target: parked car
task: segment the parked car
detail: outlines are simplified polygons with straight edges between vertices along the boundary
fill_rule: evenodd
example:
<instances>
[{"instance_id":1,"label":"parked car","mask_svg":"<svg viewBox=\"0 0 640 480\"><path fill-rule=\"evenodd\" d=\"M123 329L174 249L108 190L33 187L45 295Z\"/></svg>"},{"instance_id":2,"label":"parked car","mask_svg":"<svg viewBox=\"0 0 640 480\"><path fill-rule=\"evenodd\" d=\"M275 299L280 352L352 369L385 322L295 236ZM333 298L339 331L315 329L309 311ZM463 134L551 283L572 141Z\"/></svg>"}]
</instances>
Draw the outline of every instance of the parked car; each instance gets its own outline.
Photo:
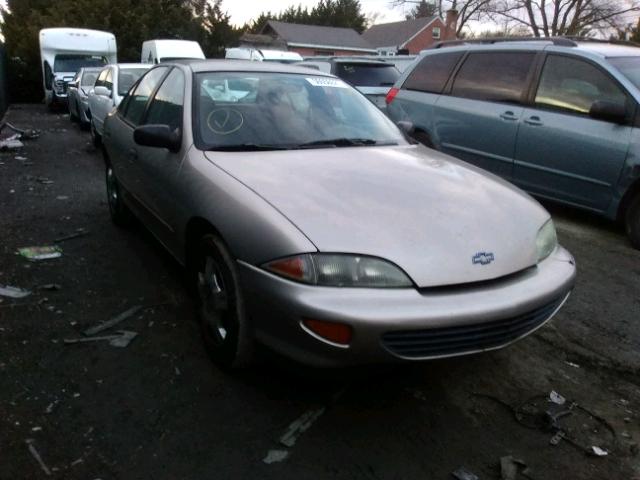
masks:
<instances>
[{"instance_id":1,"label":"parked car","mask_svg":"<svg viewBox=\"0 0 640 480\"><path fill-rule=\"evenodd\" d=\"M39 39L44 92L45 92L45 104L51 108L67 105L67 93L68 83L72 80L79 69L83 67L102 67L106 63L117 63L117 47L115 37L112 33L94 30L71 28L49 28L40 30Z\"/></svg>"},{"instance_id":2,"label":"parked car","mask_svg":"<svg viewBox=\"0 0 640 480\"><path fill-rule=\"evenodd\" d=\"M225 51L225 58L233 60L243 60L260 61L284 63L292 63L299 62L303 60L302 56L296 52L277 50L260 49L243 47L237 48L227 48Z\"/></svg>"},{"instance_id":3,"label":"parked car","mask_svg":"<svg viewBox=\"0 0 640 480\"><path fill-rule=\"evenodd\" d=\"M316 61L311 56L296 65L304 66L335 75L356 88L381 109L386 109L385 98L388 92L400 76L400 72L393 64L380 60L349 57L325 57Z\"/></svg>"},{"instance_id":4,"label":"parked car","mask_svg":"<svg viewBox=\"0 0 640 480\"><path fill-rule=\"evenodd\" d=\"M90 122L88 115L88 93L94 86L96 80L102 68L81 68L71 82L69 83L67 100L71 120L79 122L82 127L89 126Z\"/></svg>"},{"instance_id":5,"label":"parked car","mask_svg":"<svg viewBox=\"0 0 640 480\"><path fill-rule=\"evenodd\" d=\"M188 270L198 294L203 337L214 360L232 368L248 363L255 340L299 361L322 366L449 357L504 347L543 325L563 305L574 283L575 268L572 256L558 244L550 215L532 198L492 175L405 139L401 131L381 112L341 79L320 72L281 64L222 60L159 65L146 73L104 123L107 201L113 222L125 226L135 215ZM253 90L234 102L213 99L204 84L213 81Z\"/></svg>"},{"instance_id":6,"label":"parked car","mask_svg":"<svg viewBox=\"0 0 640 480\"><path fill-rule=\"evenodd\" d=\"M637 111L640 100L640 48L603 42L558 38L541 40L499 41L485 44L457 43L450 47L424 51L418 63L404 73L387 97L388 113L393 119L411 121L415 129L415 137L427 145L460 158L497 174L539 197L586 209L623 222L633 245L640 249L640 149Z\"/></svg>"},{"instance_id":7,"label":"parked car","mask_svg":"<svg viewBox=\"0 0 640 480\"><path fill-rule=\"evenodd\" d=\"M109 65L102 69L95 83L94 88L90 90L88 96L90 123L90 128L92 139L95 145L99 145L102 137L104 120L109 112L114 108L118 106L131 87L141 76L141 75L153 65L147 64L114 64Z\"/></svg>"},{"instance_id":8,"label":"parked car","mask_svg":"<svg viewBox=\"0 0 640 480\"><path fill-rule=\"evenodd\" d=\"M159 39L144 41L141 52L141 63L156 64L163 62L172 61L179 59L205 59L205 56L198 42L185 40Z\"/></svg>"}]
</instances>

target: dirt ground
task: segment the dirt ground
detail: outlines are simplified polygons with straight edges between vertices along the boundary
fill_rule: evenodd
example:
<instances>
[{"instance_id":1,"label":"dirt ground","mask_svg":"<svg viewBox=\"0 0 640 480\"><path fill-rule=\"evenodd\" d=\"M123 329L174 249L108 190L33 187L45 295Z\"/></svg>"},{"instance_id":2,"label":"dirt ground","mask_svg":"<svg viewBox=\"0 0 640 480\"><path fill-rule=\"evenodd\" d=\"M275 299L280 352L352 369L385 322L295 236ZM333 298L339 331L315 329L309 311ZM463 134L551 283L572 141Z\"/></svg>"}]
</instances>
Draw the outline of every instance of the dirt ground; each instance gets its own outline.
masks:
<instances>
[{"instance_id":1,"label":"dirt ground","mask_svg":"<svg viewBox=\"0 0 640 480\"><path fill-rule=\"evenodd\" d=\"M6 117L17 126L43 130L40 138L26 142L23 150L0 153L0 284L28 288L34 293L22 299L0 298L0 479L47 478L72 479L217 479L224 478L299 479L448 479L461 466L483 479L501 479L500 458L511 455L528 465L527 479L640 479L640 252L632 250L620 228L595 216L550 206L562 243L577 257L578 281L572 297L550 324L510 348L489 354L429 363L326 372L301 368L270 352L261 352L257 366L246 372L230 375L213 366L204 351L181 269L141 227L124 230L111 225L106 204L103 157L90 144L89 135L63 115L50 114L41 105L16 105ZM150 306L115 327L139 333L127 348L114 348L107 341L65 345L63 339L81 337L84 330L137 305ZM35 263L15 254L20 247L48 244L81 228L89 233L60 243L63 256ZM544 412L569 411L556 422L567 435L556 447L549 443L555 432ZM290 447L279 442L301 415L307 420ZM546 400L552 390L567 398L562 408ZM610 452L604 458L587 454L592 445ZM59 284L59 290L38 289L45 284Z\"/></svg>"}]
</instances>

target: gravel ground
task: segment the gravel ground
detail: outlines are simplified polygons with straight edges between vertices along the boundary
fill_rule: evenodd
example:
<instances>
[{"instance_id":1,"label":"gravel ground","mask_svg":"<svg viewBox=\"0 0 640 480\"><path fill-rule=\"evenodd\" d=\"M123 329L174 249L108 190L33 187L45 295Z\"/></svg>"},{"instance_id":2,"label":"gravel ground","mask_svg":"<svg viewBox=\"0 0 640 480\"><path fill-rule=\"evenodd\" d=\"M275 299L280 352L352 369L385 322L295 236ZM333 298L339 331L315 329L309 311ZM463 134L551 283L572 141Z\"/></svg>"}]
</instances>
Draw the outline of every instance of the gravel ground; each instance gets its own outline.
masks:
<instances>
[{"instance_id":1,"label":"gravel ground","mask_svg":"<svg viewBox=\"0 0 640 480\"><path fill-rule=\"evenodd\" d=\"M28 288L34 292L21 300L0 297L0 479L32 479L49 477L64 479L210 479L214 478L309 479L448 479L462 465L482 479L500 479L500 458L511 455L527 463L531 479L640 479L640 459L637 442L640 436L640 252L632 250L619 227L578 211L548 206L557 222L560 240L576 257L579 271L575 292L553 322L506 350L471 357L404 366L318 371L295 366L272 352L261 351L256 367L240 374L223 373L210 362L202 346L182 270L141 227L123 231L110 223L105 197L102 155L91 146L88 134L69 122L68 116L48 113L41 105L15 105L6 118L18 126L43 130L40 138L25 143L24 150L0 153L0 284ZM119 326L139 334L127 348L114 348L107 341L65 345L63 339L80 337L83 330L139 304L147 306ZM538 421L546 409L557 408L546 400L552 390L564 396L572 413L557 420L568 436L556 446L549 444L554 431ZM32 263L14 253L19 247L49 244L82 228L87 235L61 242L62 258ZM292 436L296 443L287 447L279 441L302 415L310 428ZM589 456L584 449L596 445L610 452L606 457ZM59 290L37 289L45 284L59 284Z\"/></svg>"}]
</instances>

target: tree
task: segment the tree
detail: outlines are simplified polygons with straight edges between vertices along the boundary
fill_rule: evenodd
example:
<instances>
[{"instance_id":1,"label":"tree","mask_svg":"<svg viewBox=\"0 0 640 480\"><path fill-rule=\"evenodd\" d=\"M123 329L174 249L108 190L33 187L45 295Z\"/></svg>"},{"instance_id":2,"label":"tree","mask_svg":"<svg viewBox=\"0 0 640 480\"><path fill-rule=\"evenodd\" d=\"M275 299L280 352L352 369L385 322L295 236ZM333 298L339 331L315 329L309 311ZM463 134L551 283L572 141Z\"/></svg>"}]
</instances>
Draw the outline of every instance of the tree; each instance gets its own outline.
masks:
<instances>
[{"instance_id":1,"label":"tree","mask_svg":"<svg viewBox=\"0 0 640 480\"><path fill-rule=\"evenodd\" d=\"M367 23L367 19L361 10L361 6L359 0L320 0L313 8L309 9L300 5L296 7L292 6L282 12L275 14L271 12L263 12L246 27L251 33L258 33L261 31L268 20L274 20L292 23L350 28L354 29L360 33L365 30Z\"/></svg>"},{"instance_id":2,"label":"tree","mask_svg":"<svg viewBox=\"0 0 640 480\"><path fill-rule=\"evenodd\" d=\"M612 29L620 29L628 14L640 11L640 2L635 0L495 0L493 18L505 18L516 24L522 25L530 29L531 33L536 37L549 36L581 36L588 35L595 31L602 31Z\"/></svg>"},{"instance_id":3,"label":"tree","mask_svg":"<svg viewBox=\"0 0 640 480\"><path fill-rule=\"evenodd\" d=\"M437 14L437 7L435 3L427 2L425 0L421 0L405 17L407 20L420 18L424 18L433 16Z\"/></svg>"},{"instance_id":4,"label":"tree","mask_svg":"<svg viewBox=\"0 0 640 480\"><path fill-rule=\"evenodd\" d=\"M446 11L455 9L458 13L458 18L456 32L457 37L463 36L463 29L472 21L478 21L488 17L489 13L493 11L492 6L495 0L437 0L435 14L443 18L446 16ZM392 0L391 5L395 7L414 4L419 6L422 0Z\"/></svg>"}]
</instances>

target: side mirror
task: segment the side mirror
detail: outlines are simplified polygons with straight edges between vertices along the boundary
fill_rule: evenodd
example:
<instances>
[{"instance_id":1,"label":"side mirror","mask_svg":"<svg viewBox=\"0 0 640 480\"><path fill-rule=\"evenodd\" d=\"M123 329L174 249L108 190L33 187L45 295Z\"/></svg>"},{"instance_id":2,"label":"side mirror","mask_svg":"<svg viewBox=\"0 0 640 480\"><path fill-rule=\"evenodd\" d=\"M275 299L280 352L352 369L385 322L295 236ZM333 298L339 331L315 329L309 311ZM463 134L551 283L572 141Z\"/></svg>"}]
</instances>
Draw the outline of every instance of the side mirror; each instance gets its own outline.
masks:
<instances>
[{"instance_id":1,"label":"side mirror","mask_svg":"<svg viewBox=\"0 0 640 480\"><path fill-rule=\"evenodd\" d=\"M405 135L410 136L414 133L415 129L414 125L412 122L408 121L399 121L398 120L397 125L400 129Z\"/></svg>"},{"instance_id":2,"label":"side mirror","mask_svg":"<svg viewBox=\"0 0 640 480\"><path fill-rule=\"evenodd\" d=\"M590 109L589 114L590 117L595 119L621 124L626 122L626 106L623 104L600 100L593 103Z\"/></svg>"},{"instance_id":3,"label":"side mirror","mask_svg":"<svg viewBox=\"0 0 640 480\"><path fill-rule=\"evenodd\" d=\"M181 135L179 129L172 131L168 125L152 124L138 126L134 131L134 140L138 145L159 148L165 148L174 153L179 152L181 145Z\"/></svg>"},{"instance_id":4,"label":"side mirror","mask_svg":"<svg viewBox=\"0 0 640 480\"><path fill-rule=\"evenodd\" d=\"M109 97L111 96L111 90L103 86L95 86L94 91L95 95Z\"/></svg>"}]
</instances>

